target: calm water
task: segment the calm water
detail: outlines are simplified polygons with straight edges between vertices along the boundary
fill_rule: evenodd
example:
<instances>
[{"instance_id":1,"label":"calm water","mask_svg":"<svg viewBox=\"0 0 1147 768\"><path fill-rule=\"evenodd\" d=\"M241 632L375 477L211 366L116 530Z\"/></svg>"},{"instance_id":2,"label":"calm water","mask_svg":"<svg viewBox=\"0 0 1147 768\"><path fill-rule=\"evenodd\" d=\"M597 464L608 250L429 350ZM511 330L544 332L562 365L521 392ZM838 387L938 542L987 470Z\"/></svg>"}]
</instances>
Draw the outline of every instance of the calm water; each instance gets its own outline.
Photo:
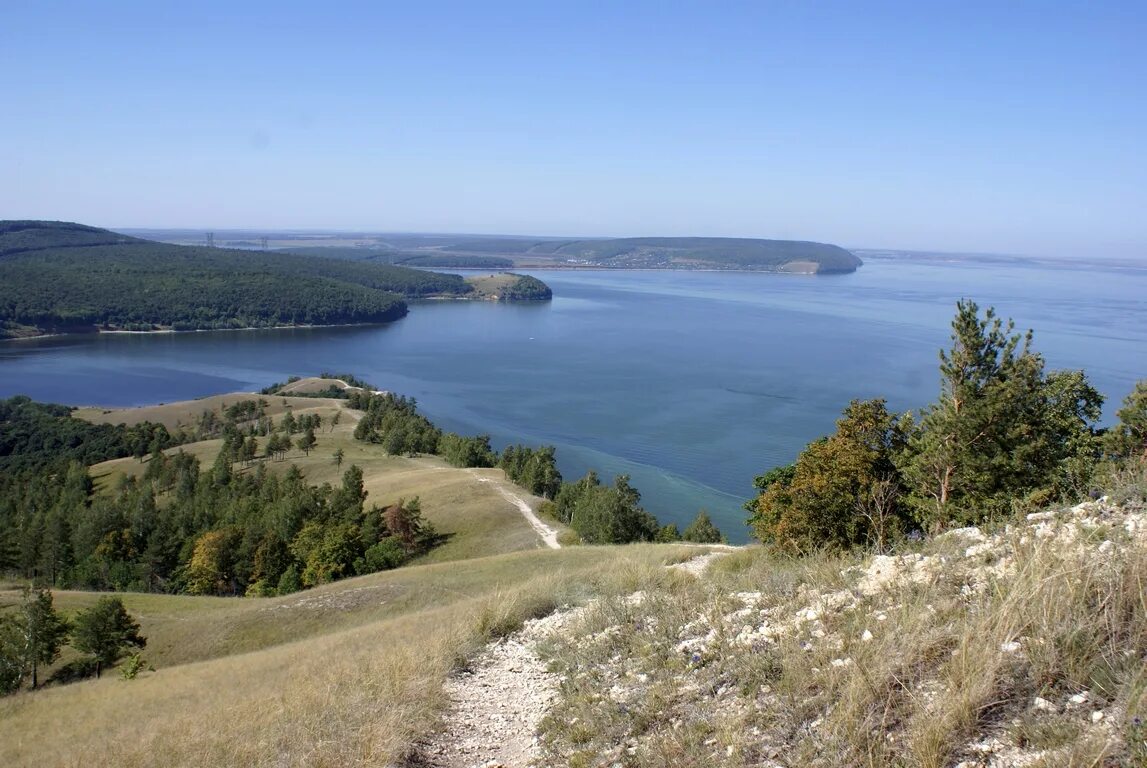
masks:
<instances>
[{"instance_id":1,"label":"calm water","mask_svg":"<svg viewBox=\"0 0 1147 768\"><path fill-rule=\"evenodd\" d=\"M808 441L828 431L847 400L884 395L895 409L919 408L937 395L937 350L946 343L955 300L966 295L1035 330L1035 343L1052 367L1083 368L1108 399L1108 417L1137 379L1147 377L1147 270L918 263L872 259L855 274L819 278L756 274L660 272L538 272L555 290L552 305L504 306L486 303L431 303L413 306L409 317L385 327L61 338L0 344L0 397L23 393L43 401L121 406L187 399L221 392L262 387L295 374L350 371L384 388L416 397L427 414L442 427L464 433L490 433L499 448L509 442L556 444L562 470L570 479L592 466L605 476L626 471L643 494L646 506L663 520L685 523L703 506L735 541L746 538L741 503L752 493L751 478L771 466L790 462Z\"/></svg>"}]
</instances>

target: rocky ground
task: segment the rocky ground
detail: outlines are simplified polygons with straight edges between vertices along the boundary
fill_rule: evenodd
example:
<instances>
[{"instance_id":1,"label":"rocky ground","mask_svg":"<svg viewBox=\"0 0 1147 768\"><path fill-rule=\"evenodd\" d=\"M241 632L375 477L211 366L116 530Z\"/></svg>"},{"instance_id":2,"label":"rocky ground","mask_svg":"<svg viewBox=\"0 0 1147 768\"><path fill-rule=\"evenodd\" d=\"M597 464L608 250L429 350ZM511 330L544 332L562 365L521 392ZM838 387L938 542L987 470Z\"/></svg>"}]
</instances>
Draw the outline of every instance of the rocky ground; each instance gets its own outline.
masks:
<instances>
[{"instance_id":1,"label":"rocky ground","mask_svg":"<svg viewBox=\"0 0 1147 768\"><path fill-rule=\"evenodd\" d=\"M1092 599L1099 624L1130 620L1121 614L1143 612L1143 582L1128 595L1107 593L1115 569L1132 567L1147 546L1147 509L1103 500L1036 514L991 534L969 527L946 533L918 552L869 558L817 579L776 577L763 589L722 589L705 571L730 552L706 553L671 568L696 578L698 588L674 586L557 612L494 644L473 666L450 681L448 729L424 748L425 764L445 768L541 765L631 766L676 764L769 766L869 764L926 764L921 754L948 768L1028 768L1094 764L1108 766L1147 765L1147 729L1136 723L1143 703L1095 670L1126 676L1139 668L1141 685L1147 685L1147 650L1126 634L1140 623L1115 626L1092 655L1115 655L1085 674L1068 667L1095 660L1071 658L1059 643L1105 627L1056 628L1056 615L1056 578L1065 592L1085 583L1083 622Z\"/></svg>"},{"instance_id":2,"label":"rocky ground","mask_svg":"<svg viewBox=\"0 0 1147 768\"><path fill-rule=\"evenodd\" d=\"M434 768L509 768L531 765L540 755L537 733L539 724L557 695L560 677L546 670L546 664L535 651L535 644L556 633L572 631L584 608L566 608L540 619L527 621L520 630L496 642L468 667L447 681L446 692L451 704L444 720L448 726L420 749L420 764Z\"/></svg>"}]
</instances>

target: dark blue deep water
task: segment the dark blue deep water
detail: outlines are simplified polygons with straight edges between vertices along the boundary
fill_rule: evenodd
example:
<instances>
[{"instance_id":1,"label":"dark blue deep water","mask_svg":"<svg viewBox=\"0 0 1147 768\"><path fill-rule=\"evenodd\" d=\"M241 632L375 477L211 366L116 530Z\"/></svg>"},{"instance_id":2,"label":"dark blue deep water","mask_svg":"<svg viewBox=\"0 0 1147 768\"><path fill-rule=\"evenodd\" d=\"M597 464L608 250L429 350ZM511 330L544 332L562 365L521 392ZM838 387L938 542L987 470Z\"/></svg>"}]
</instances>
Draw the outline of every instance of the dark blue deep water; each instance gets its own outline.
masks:
<instances>
[{"instance_id":1,"label":"dark blue deep water","mask_svg":"<svg viewBox=\"0 0 1147 768\"><path fill-rule=\"evenodd\" d=\"M439 426L464 433L490 433L499 448L509 442L556 444L562 471L571 479L593 466L605 477L628 472L649 509L665 521L686 523L704 506L734 541L746 539L741 503L752 494L751 478L769 467L790 462L807 442L829 430L849 399L885 396L894 409L918 408L937 396L937 351L946 344L956 299L968 296L1035 331L1035 345L1053 368L1083 368L1108 399L1109 420L1136 379L1147 378L1147 270L1097 266L1081 267L960 262L920 263L891 258L871 260L853 275L815 277L733 273L568 271L535 273L554 288L554 302L538 306L435 302L413 305L408 317L389 326L147 335L103 335L0 343L0 396L25 393L40 401L119 406L166 402L267 385L291 376L329 371L354 373L385 389L413 396Z\"/></svg>"}]
</instances>

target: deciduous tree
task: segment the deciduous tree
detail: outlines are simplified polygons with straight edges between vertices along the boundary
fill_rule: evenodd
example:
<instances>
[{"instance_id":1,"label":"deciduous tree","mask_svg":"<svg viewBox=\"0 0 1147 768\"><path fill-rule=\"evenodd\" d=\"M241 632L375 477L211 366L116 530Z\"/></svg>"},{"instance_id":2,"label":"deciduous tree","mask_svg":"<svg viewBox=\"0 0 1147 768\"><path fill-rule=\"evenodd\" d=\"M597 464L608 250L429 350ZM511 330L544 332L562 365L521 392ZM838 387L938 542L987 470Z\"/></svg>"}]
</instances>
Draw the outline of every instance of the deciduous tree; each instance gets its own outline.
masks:
<instances>
[{"instance_id":1,"label":"deciduous tree","mask_svg":"<svg viewBox=\"0 0 1147 768\"><path fill-rule=\"evenodd\" d=\"M903 437L897 418L887 410L883 399L853 401L845 410L834 434L814 442L803 451L794 465L772 470L754 481L762 493L748 506L752 514L749 522L758 538L793 553L806 552L824 547L843 548L866 543L872 535L869 520L864 511L875 490L895 475L893 456L903 445Z\"/></svg>"}]
</instances>

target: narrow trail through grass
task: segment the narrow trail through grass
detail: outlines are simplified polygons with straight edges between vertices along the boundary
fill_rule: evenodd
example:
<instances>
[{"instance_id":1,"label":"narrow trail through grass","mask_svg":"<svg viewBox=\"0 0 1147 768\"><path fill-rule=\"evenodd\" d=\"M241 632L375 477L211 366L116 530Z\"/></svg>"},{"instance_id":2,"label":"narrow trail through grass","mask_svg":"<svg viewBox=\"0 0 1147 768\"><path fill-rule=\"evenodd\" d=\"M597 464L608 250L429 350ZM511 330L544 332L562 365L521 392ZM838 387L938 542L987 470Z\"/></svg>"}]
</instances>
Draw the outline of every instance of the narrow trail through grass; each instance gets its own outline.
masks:
<instances>
[{"instance_id":1,"label":"narrow trail through grass","mask_svg":"<svg viewBox=\"0 0 1147 768\"><path fill-rule=\"evenodd\" d=\"M596 599L582 606L563 608L544 617L527 621L511 635L495 640L471 663L451 676L445 683L444 691L450 703L445 721L450 725L421 745L418 753L423 765L433 768L469 768L473 766L523 766L532 764L543 755L538 736L539 727L559 693L560 675L548 669L548 664L536 650L537 646L556 636L574 631L588 611L597 603ZM714 560L728 555L729 551L707 551L694 554L684 561L664 566L665 570L686 573L699 578ZM626 599L635 600L641 591L629 594Z\"/></svg>"},{"instance_id":2,"label":"narrow trail through grass","mask_svg":"<svg viewBox=\"0 0 1147 768\"><path fill-rule=\"evenodd\" d=\"M500 495L516 507L543 540L547 547L560 550L561 546L558 540L558 532L553 528L547 525L539 519L529 504L522 497L506 488L492 478L480 476L475 470L469 470L480 483L492 483Z\"/></svg>"}]
</instances>

